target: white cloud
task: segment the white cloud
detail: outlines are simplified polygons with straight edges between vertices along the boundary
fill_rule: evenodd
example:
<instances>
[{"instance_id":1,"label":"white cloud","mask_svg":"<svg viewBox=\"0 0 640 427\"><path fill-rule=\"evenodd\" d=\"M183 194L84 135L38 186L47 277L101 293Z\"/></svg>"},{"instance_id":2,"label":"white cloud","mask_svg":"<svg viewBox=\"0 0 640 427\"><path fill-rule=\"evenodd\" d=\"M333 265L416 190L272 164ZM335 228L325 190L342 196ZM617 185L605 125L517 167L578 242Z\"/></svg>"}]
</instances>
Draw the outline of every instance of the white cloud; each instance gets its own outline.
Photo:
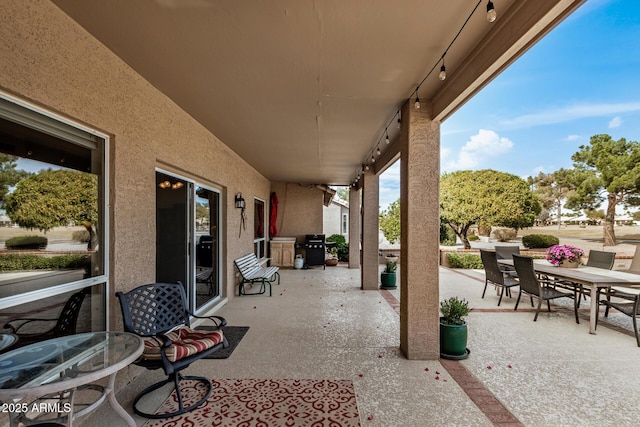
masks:
<instances>
[{"instance_id":1,"label":"white cloud","mask_svg":"<svg viewBox=\"0 0 640 427\"><path fill-rule=\"evenodd\" d=\"M379 199L380 211L386 209L390 204L399 199L400 195L400 161L397 161L384 171L379 178Z\"/></svg>"},{"instance_id":2,"label":"white cloud","mask_svg":"<svg viewBox=\"0 0 640 427\"><path fill-rule=\"evenodd\" d=\"M473 169L482 163L485 159L501 155L511 150L513 143L508 139L500 136L495 132L490 130L480 129L477 134L472 136L461 149L457 160L447 163L446 171L466 169Z\"/></svg>"},{"instance_id":3,"label":"white cloud","mask_svg":"<svg viewBox=\"0 0 640 427\"><path fill-rule=\"evenodd\" d=\"M622 123L622 120L620 116L616 116L610 121L608 125L609 129L620 127Z\"/></svg>"},{"instance_id":4,"label":"white cloud","mask_svg":"<svg viewBox=\"0 0 640 427\"><path fill-rule=\"evenodd\" d=\"M616 114L628 112L640 111L640 102L631 102L627 103L607 104L588 104L563 107L520 116L509 120L502 121L501 126L511 129L534 127L535 126L554 124L585 118L609 116Z\"/></svg>"},{"instance_id":5,"label":"white cloud","mask_svg":"<svg viewBox=\"0 0 640 427\"><path fill-rule=\"evenodd\" d=\"M577 141L581 138L579 137L581 136L573 134L566 137L566 140L571 142L576 141Z\"/></svg>"}]
</instances>

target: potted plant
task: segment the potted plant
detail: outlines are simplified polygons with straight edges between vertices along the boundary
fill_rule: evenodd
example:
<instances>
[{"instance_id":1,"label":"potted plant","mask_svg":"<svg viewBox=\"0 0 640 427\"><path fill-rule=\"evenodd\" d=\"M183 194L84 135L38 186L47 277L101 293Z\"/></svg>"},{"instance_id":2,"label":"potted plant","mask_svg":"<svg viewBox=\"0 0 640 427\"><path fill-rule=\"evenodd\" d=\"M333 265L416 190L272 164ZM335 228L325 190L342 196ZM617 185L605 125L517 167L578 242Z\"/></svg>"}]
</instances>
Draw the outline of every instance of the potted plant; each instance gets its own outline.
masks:
<instances>
[{"instance_id":1,"label":"potted plant","mask_svg":"<svg viewBox=\"0 0 640 427\"><path fill-rule=\"evenodd\" d=\"M330 266L334 266L338 265L338 258L337 254L338 250L337 247L332 247L329 251L329 256L325 261L325 265Z\"/></svg>"},{"instance_id":2,"label":"potted plant","mask_svg":"<svg viewBox=\"0 0 640 427\"><path fill-rule=\"evenodd\" d=\"M387 253L385 256L386 263L387 262L396 262L397 264L398 258L395 254L391 253Z\"/></svg>"},{"instance_id":3,"label":"potted plant","mask_svg":"<svg viewBox=\"0 0 640 427\"><path fill-rule=\"evenodd\" d=\"M386 263L385 270L381 274L380 280L382 289L396 289L396 278L397 262L389 261Z\"/></svg>"},{"instance_id":4,"label":"potted plant","mask_svg":"<svg viewBox=\"0 0 640 427\"><path fill-rule=\"evenodd\" d=\"M584 253L581 249L570 245L555 245L547 249L546 258L551 264L563 267L575 268L580 264L580 260Z\"/></svg>"},{"instance_id":5,"label":"potted plant","mask_svg":"<svg viewBox=\"0 0 640 427\"><path fill-rule=\"evenodd\" d=\"M442 315L440 318L440 355L442 358L458 360L466 359L469 355L469 351L466 346L467 344L467 325L465 318L471 310L466 300L452 297L440 302L440 310Z\"/></svg>"}]
</instances>

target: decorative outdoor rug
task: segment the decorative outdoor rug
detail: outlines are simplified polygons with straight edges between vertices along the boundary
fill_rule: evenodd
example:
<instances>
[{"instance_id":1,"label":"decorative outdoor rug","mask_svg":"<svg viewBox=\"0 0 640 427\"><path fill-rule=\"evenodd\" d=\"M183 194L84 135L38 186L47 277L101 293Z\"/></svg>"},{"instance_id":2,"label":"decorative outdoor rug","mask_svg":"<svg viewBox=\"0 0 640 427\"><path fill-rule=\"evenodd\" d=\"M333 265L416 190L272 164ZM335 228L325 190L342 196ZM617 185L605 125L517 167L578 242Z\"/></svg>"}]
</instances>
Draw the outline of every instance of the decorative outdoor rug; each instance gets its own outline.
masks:
<instances>
[{"instance_id":1,"label":"decorative outdoor rug","mask_svg":"<svg viewBox=\"0 0 640 427\"><path fill-rule=\"evenodd\" d=\"M215 352L206 358L209 359L224 359L229 357L233 352L237 346L249 329L249 326L225 326L223 329L223 333L229 344L229 347ZM212 329L212 327L208 327L196 327L196 330L207 330Z\"/></svg>"},{"instance_id":2,"label":"decorative outdoor rug","mask_svg":"<svg viewBox=\"0 0 640 427\"><path fill-rule=\"evenodd\" d=\"M351 427L360 426L359 416L353 384L350 380L310 380L238 379L217 379L211 380L213 387L212 394L205 404L190 412L177 417L161 420L148 420L145 427L170 426L273 427L332 426ZM192 402L202 395L204 387L185 380L182 388L186 403ZM155 413L159 414L176 410L177 404L174 392Z\"/></svg>"}]
</instances>

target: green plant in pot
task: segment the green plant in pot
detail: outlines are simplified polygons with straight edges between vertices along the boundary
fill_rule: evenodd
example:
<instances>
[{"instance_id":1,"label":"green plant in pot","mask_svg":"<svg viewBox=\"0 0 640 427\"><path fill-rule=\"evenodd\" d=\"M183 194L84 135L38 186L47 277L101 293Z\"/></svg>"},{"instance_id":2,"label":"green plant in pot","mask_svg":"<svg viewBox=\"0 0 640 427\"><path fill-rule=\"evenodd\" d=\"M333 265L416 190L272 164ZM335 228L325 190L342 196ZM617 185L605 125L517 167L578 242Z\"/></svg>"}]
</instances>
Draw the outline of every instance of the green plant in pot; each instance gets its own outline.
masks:
<instances>
[{"instance_id":1,"label":"green plant in pot","mask_svg":"<svg viewBox=\"0 0 640 427\"><path fill-rule=\"evenodd\" d=\"M386 263L385 270L381 274L380 280L382 289L396 289L396 278L397 262L388 261Z\"/></svg>"},{"instance_id":2,"label":"green plant in pot","mask_svg":"<svg viewBox=\"0 0 640 427\"><path fill-rule=\"evenodd\" d=\"M334 266L338 265L339 260L338 259L338 251L336 247L332 247L329 251L330 256L325 260L325 264L328 266Z\"/></svg>"},{"instance_id":3,"label":"green plant in pot","mask_svg":"<svg viewBox=\"0 0 640 427\"><path fill-rule=\"evenodd\" d=\"M468 358L469 353L467 346L467 322L464 320L471 310L466 300L455 297L451 297L440 302L440 310L442 315L440 318L440 357L447 359L460 360Z\"/></svg>"}]
</instances>

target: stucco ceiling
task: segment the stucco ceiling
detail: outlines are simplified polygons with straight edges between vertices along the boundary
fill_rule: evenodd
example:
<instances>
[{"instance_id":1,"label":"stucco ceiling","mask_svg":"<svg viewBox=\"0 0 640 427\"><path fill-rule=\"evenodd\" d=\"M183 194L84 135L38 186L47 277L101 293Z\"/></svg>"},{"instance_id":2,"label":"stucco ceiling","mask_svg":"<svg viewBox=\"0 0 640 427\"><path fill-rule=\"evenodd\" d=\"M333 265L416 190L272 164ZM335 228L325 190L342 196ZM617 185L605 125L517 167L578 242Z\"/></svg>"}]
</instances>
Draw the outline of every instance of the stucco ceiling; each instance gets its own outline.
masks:
<instances>
[{"instance_id":1,"label":"stucco ceiling","mask_svg":"<svg viewBox=\"0 0 640 427\"><path fill-rule=\"evenodd\" d=\"M533 2L510 0L493 0L499 17L492 25L486 21L486 0L482 2L446 55L447 81L438 80L439 59L478 2L474 0L256 0L234 1L195 0L52 0L56 5L270 180L306 183L350 184L359 166L367 159L396 112L433 67L437 68L420 88L420 98L433 101L435 119L443 120L583 0L537 0ZM389 128L392 139L395 126Z\"/></svg>"}]
</instances>

